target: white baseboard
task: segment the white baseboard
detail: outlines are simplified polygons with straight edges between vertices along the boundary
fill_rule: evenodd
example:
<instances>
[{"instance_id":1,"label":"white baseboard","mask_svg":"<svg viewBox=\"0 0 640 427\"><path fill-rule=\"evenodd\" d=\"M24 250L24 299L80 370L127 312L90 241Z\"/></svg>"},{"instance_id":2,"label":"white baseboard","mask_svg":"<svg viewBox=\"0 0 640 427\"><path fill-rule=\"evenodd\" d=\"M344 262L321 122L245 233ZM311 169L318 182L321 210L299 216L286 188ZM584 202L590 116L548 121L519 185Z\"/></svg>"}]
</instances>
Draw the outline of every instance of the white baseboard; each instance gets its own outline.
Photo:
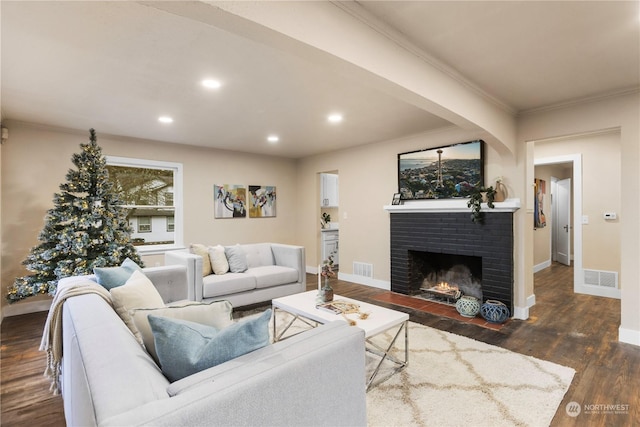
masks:
<instances>
[{"instance_id":1,"label":"white baseboard","mask_svg":"<svg viewBox=\"0 0 640 427\"><path fill-rule=\"evenodd\" d=\"M317 266L305 266L306 272L308 274L310 274L317 275L319 271Z\"/></svg>"},{"instance_id":2,"label":"white baseboard","mask_svg":"<svg viewBox=\"0 0 640 427\"><path fill-rule=\"evenodd\" d=\"M531 294L526 300L526 304L527 308L529 308L533 307L536 303L536 298L535 294Z\"/></svg>"},{"instance_id":3,"label":"white baseboard","mask_svg":"<svg viewBox=\"0 0 640 427\"><path fill-rule=\"evenodd\" d=\"M522 307L514 306L514 312L512 318L520 320L527 320L529 317L529 307Z\"/></svg>"},{"instance_id":4,"label":"white baseboard","mask_svg":"<svg viewBox=\"0 0 640 427\"><path fill-rule=\"evenodd\" d=\"M627 329L625 328L619 327L619 341L625 343L640 346L640 331L636 330Z\"/></svg>"},{"instance_id":5,"label":"white baseboard","mask_svg":"<svg viewBox=\"0 0 640 427\"><path fill-rule=\"evenodd\" d=\"M338 279L350 282L355 283L386 290L390 290L390 282L361 276L359 275L348 274L340 272L338 272Z\"/></svg>"},{"instance_id":6,"label":"white baseboard","mask_svg":"<svg viewBox=\"0 0 640 427\"><path fill-rule=\"evenodd\" d=\"M382 289L386 290L390 290L390 282L386 281L369 278L358 275L343 273L338 270L338 279L345 281L364 285ZM311 274L318 275L318 266L305 266L306 273Z\"/></svg>"},{"instance_id":7,"label":"white baseboard","mask_svg":"<svg viewBox=\"0 0 640 427\"><path fill-rule=\"evenodd\" d=\"M513 318L520 320L526 320L530 317L529 310L530 308L535 305L536 301L535 294L532 294L527 298L525 303L525 307L514 306Z\"/></svg>"},{"instance_id":8,"label":"white baseboard","mask_svg":"<svg viewBox=\"0 0 640 427\"><path fill-rule=\"evenodd\" d=\"M542 263L538 264L533 267L533 273L536 273L547 268L551 266L552 261L551 260L547 260Z\"/></svg>"},{"instance_id":9,"label":"white baseboard","mask_svg":"<svg viewBox=\"0 0 640 427\"><path fill-rule=\"evenodd\" d=\"M2 318L44 311L48 311L51 305L52 300L50 298L49 300L21 302L14 303L3 307L2 312Z\"/></svg>"},{"instance_id":10,"label":"white baseboard","mask_svg":"<svg viewBox=\"0 0 640 427\"><path fill-rule=\"evenodd\" d=\"M590 295L595 296L606 297L616 299L621 299L621 290L616 288L612 288L603 286L599 286L582 284L574 285L574 292L577 293Z\"/></svg>"}]
</instances>

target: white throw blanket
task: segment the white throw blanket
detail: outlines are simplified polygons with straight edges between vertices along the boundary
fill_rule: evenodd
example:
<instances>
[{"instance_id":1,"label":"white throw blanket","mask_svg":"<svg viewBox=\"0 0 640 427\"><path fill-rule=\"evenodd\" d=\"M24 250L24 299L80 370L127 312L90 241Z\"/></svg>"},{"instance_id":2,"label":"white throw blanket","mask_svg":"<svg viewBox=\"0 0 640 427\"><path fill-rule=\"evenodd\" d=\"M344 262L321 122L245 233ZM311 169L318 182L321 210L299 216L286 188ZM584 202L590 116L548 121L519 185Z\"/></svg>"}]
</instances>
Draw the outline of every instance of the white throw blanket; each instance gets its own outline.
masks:
<instances>
[{"instance_id":1,"label":"white throw blanket","mask_svg":"<svg viewBox=\"0 0 640 427\"><path fill-rule=\"evenodd\" d=\"M40 351L47 351L47 365L44 374L51 379L51 390L55 395L59 394L60 389L59 384L59 378L63 353L62 344L62 310L64 302L69 298L80 295L93 293L99 295L112 306L111 297L109 291L102 286L90 280L80 279L76 281L68 282L66 286L58 288L51 304L44 328L42 340L40 346Z\"/></svg>"}]
</instances>

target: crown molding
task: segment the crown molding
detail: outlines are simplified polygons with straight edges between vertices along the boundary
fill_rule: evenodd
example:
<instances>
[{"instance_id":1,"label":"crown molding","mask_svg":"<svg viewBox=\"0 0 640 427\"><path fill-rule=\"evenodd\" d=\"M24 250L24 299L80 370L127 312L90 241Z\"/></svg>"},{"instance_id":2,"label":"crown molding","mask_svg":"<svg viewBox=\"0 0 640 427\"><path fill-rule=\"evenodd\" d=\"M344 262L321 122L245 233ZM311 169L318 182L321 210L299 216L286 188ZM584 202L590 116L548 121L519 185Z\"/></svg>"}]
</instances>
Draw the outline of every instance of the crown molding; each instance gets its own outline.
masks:
<instances>
[{"instance_id":1,"label":"crown molding","mask_svg":"<svg viewBox=\"0 0 640 427\"><path fill-rule=\"evenodd\" d=\"M585 97L544 106L519 111L516 116L520 117L545 112L568 108L604 100L633 94L640 93L640 86L634 86L634 87L616 90L592 96Z\"/></svg>"}]
</instances>

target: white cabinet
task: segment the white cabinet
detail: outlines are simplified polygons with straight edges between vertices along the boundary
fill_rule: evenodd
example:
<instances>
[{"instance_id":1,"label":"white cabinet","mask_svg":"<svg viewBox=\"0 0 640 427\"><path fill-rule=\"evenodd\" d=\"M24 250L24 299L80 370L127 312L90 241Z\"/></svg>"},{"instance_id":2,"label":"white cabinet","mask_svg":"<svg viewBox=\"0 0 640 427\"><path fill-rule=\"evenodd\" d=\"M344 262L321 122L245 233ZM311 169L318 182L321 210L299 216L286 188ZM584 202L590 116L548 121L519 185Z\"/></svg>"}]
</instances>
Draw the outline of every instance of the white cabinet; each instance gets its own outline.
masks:
<instances>
[{"instance_id":1,"label":"white cabinet","mask_svg":"<svg viewBox=\"0 0 640 427\"><path fill-rule=\"evenodd\" d=\"M322 261L327 260L331 254L333 258L334 266L338 266L339 262L339 230L330 230L328 231L322 231Z\"/></svg>"},{"instance_id":2,"label":"white cabinet","mask_svg":"<svg viewBox=\"0 0 640 427\"><path fill-rule=\"evenodd\" d=\"M338 175L336 174L323 173L321 176L321 207L338 207L339 203L339 184Z\"/></svg>"}]
</instances>

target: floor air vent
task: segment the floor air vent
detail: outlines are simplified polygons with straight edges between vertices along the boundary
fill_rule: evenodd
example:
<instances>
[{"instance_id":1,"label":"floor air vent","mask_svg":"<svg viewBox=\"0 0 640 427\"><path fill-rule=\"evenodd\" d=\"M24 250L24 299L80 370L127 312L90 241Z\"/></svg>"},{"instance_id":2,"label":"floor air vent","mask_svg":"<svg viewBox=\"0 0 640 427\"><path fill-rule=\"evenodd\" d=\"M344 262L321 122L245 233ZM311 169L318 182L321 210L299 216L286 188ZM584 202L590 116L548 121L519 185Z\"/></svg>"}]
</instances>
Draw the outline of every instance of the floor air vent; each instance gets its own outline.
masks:
<instances>
[{"instance_id":1,"label":"floor air vent","mask_svg":"<svg viewBox=\"0 0 640 427\"><path fill-rule=\"evenodd\" d=\"M369 263L357 262L353 262L353 274L359 276L367 277L369 278L373 278L373 265Z\"/></svg>"},{"instance_id":2,"label":"floor air vent","mask_svg":"<svg viewBox=\"0 0 640 427\"><path fill-rule=\"evenodd\" d=\"M584 269L584 282L586 285L603 286L601 287L618 288L618 273L614 272L594 270L588 270Z\"/></svg>"}]
</instances>

